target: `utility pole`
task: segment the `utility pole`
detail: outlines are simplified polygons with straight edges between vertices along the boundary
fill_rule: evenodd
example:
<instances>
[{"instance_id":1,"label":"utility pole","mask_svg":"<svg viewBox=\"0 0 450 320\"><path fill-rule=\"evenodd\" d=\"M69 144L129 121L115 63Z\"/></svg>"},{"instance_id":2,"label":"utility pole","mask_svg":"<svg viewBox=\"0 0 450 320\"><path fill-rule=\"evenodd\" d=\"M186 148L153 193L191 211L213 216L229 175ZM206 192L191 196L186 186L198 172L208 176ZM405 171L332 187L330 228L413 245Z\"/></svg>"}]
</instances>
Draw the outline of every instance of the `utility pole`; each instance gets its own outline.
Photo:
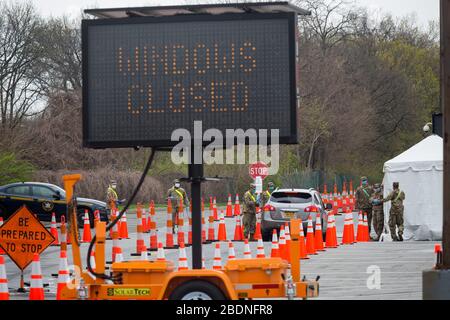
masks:
<instances>
[{"instance_id":1,"label":"utility pole","mask_svg":"<svg viewBox=\"0 0 450 320\"><path fill-rule=\"evenodd\" d=\"M443 227L442 231L443 263L435 268L423 271L422 286L423 284L423 300L450 300L450 195L450 143L449 139L450 133L450 0L440 0L441 44L440 52L441 64L441 106L443 113L443 148L444 159L443 188Z\"/></svg>"},{"instance_id":2,"label":"utility pole","mask_svg":"<svg viewBox=\"0 0 450 320\"><path fill-rule=\"evenodd\" d=\"M443 269L450 269L450 185L450 108L450 0L441 0L441 11L440 15L441 21L441 104L443 113L444 141L444 180L443 193L444 197L443 202L443 230L442 234L443 256Z\"/></svg>"}]
</instances>

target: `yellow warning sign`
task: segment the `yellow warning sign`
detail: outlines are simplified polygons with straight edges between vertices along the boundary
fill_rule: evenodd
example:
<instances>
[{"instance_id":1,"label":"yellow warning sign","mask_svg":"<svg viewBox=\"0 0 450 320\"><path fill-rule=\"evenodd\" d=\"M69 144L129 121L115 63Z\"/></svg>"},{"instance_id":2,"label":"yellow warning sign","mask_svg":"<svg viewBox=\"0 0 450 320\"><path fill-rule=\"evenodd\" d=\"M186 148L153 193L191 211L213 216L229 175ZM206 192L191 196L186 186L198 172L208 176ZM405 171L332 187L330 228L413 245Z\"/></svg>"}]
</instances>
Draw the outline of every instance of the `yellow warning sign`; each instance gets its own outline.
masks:
<instances>
[{"instance_id":1,"label":"yellow warning sign","mask_svg":"<svg viewBox=\"0 0 450 320\"><path fill-rule=\"evenodd\" d=\"M0 228L0 245L3 249L21 270L25 269L31 262L35 253L40 254L55 240L51 234L39 220L30 212L26 206L22 206L19 210L14 213Z\"/></svg>"}]
</instances>

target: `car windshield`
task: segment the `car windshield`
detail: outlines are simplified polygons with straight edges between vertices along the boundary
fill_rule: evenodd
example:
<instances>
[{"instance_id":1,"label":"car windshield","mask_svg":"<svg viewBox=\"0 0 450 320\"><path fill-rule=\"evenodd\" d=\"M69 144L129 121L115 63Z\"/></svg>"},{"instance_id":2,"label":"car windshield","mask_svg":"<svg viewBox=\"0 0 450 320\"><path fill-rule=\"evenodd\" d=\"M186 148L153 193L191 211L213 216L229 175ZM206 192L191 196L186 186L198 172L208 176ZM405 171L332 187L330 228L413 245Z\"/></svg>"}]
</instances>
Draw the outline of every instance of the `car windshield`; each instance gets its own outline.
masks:
<instances>
[{"instance_id":1,"label":"car windshield","mask_svg":"<svg viewBox=\"0 0 450 320\"><path fill-rule=\"evenodd\" d=\"M311 202L312 198L312 195L308 193L298 192L274 192L271 196L271 200L272 202L285 203L291 203L298 204L307 203Z\"/></svg>"}]
</instances>

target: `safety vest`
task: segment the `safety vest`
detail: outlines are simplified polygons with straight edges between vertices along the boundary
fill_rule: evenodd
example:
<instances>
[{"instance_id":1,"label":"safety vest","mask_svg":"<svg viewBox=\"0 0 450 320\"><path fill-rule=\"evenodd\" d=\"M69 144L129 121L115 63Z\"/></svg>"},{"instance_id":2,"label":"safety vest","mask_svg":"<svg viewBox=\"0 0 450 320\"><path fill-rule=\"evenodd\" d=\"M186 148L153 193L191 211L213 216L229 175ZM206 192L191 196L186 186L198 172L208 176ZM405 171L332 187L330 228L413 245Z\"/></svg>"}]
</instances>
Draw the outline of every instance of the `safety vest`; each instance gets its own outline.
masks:
<instances>
[{"instance_id":1,"label":"safety vest","mask_svg":"<svg viewBox=\"0 0 450 320\"><path fill-rule=\"evenodd\" d=\"M114 194L115 198L118 198L117 192L112 188L110 187L108 187L108 192L112 192Z\"/></svg>"},{"instance_id":2,"label":"safety vest","mask_svg":"<svg viewBox=\"0 0 450 320\"><path fill-rule=\"evenodd\" d=\"M399 199L402 192L400 189L398 192L398 194L394 201L397 201Z\"/></svg>"},{"instance_id":3,"label":"safety vest","mask_svg":"<svg viewBox=\"0 0 450 320\"><path fill-rule=\"evenodd\" d=\"M172 189L180 196L182 200L184 200L184 196L183 196L182 192L174 188Z\"/></svg>"},{"instance_id":4,"label":"safety vest","mask_svg":"<svg viewBox=\"0 0 450 320\"><path fill-rule=\"evenodd\" d=\"M255 201L256 203L256 200L252 193L249 191L246 192L250 195L250 196L254 203Z\"/></svg>"}]
</instances>

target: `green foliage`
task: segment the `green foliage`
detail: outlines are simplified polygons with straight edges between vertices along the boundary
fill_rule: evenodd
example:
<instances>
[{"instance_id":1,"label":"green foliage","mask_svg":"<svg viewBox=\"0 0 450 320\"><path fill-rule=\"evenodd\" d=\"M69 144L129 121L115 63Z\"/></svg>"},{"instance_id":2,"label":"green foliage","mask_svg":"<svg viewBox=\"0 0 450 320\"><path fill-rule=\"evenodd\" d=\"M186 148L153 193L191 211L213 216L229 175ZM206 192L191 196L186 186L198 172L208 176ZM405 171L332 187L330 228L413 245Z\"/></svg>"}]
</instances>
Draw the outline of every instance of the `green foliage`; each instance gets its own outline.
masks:
<instances>
[{"instance_id":1,"label":"green foliage","mask_svg":"<svg viewBox=\"0 0 450 320\"><path fill-rule=\"evenodd\" d=\"M16 158L15 153L4 152L0 154L0 185L21 181L29 180L33 172L33 166L27 162Z\"/></svg>"}]
</instances>

